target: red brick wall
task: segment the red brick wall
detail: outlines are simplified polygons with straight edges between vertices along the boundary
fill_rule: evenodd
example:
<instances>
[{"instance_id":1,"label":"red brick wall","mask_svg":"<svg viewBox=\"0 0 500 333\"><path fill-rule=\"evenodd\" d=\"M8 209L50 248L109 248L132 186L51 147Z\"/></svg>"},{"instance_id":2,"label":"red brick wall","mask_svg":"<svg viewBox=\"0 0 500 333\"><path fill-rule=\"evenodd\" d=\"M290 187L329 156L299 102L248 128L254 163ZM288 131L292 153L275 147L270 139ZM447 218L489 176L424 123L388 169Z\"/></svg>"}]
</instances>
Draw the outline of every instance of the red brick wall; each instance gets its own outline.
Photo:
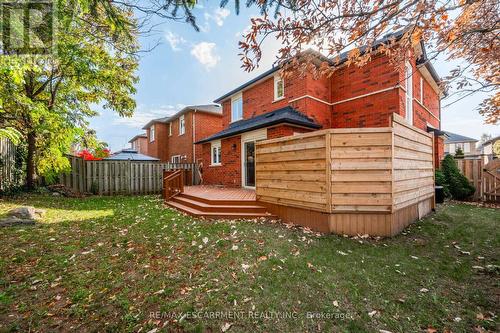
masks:
<instances>
[{"instance_id":1,"label":"red brick wall","mask_svg":"<svg viewBox=\"0 0 500 333\"><path fill-rule=\"evenodd\" d=\"M193 163L193 131L192 112L188 112L184 114L185 126L185 133L179 136L179 129L180 117L178 117L172 121L172 135L168 137L169 156L169 160L171 160L172 156L181 155L181 161L187 163Z\"/></svg>"},{"instance_id":2,"label":"red brick wall","mask_svg":"<svg viewBox=\"0 0 500 333\"><path fill-rule=\"evenodd\" d=\"M434 151L435 157L434 155L435 168L440 168L441 161L443 160L444 156L444 138L440 137L435 137L434 146Z\"/></svg>"},{"instance_id":3,"label":"red brick wall","mask_svg":"<svg viewBox=\"0 0 500 333\"><path fill-rule=\"evenodd\" d=\"M196 112L195 115L195 142L201 140L210 136L222 130L223 129L222 122L222 116L201 112ZM203 161L203 154L202 145L195 145L195 161Z\"/></svg>"},{"instance_id":4,"label":"red brick wall","mask_svg":"<svg viewBox=\"0 0 500 333\"><path fill-rule=\"evenodd\" d=\"M405 117L406 113L405 106L405 92L404 88L405 78L404 65L396 68L385 55L374 56L371 62L362 67L351 66L339 69L332 77L332 87L333 103L386 89L386 91L334 105L332 109L332 128L367 127L381 127L390 126L390 116L395 112ZM417 70L414 58L411 62L413 67L413 74L411 78L413 85L413 116L414 126L426 130L428 123L436 128L440 128L439 120L439 96L427 81L423 79L423 106L419 103L421 99L420 92L420 79L423 75Z\"/></svg>"},{"instance_id":5,"label":"red brick wall","mask_svg":"<svg viewBox=\"0 0 500 333\"><path fill-rule=\"evenodd\" d=\"M335 72L332 78L332 99L334 103L359 96L394 87L398 84L400 75L399 73L390 62L387 56L380 55L374 57L371 62L362 67L352 66L341 68ZM333 105L332 112L332 128L381 127L389 126L389 120L392 113L400 113L398 90L394 89L345 102Z\"/></svg>"},{"instance_id":6,"label":"red brick wall","mask_svg":"<svg viewBox=\"0 0 500 333\"><path fill-rule=\"evenodd\" d=\"M292 135L295 133L303 133L310 132L311 130L303 128L296 127L288 125L280 125L273 127L267 128L267 139L271 139L283 137Z\"/></svg>"},{"instance_id":7,"label":"red brick wall","mask_svg":"<svg viewBox=\"0 0 500 333\"><path fill-rule=\"evenodd\" d=\"M241 137L238 136L233 137L221 140L221 166L210 166L211 158L211 143L206 143L202 145L203 173L203 184L208 185L222 185L230 187L241 187Z\"/></svg>"},{"instance_id":8,"label":"red brick wall","mask_svg":"<svg viewBox=\"0 0 500 333\"><path fill-rule=\"evenodd\" d=\"M147 147L148 155L154 157L158 158L162 161L167 161L169 160L167 139L168 135L168 124L162 123L155 123L155 140L152 142L150 142L150 128L146 129L147 139L147 143L148 143Z\"/></svg>"},{"instance_id":9,"label":"red brick wall","mask_svg":"<svg viewBox=\"0 0 500 333\"><path fill-rule=\"evenodd\" d=\"M310 75L301 78L298 73L289 77L284 79L285 87L285 98L278 101L274 101L274 77L272 76L250 88L242 92L243 100L243 118L247 119L282 108L289 105L309 116L326 128L330 127L331 120L330 105L307 98L304 98L292 103L288 101L308 95L330 102L330 80L326 79L315 79ZM231 100L229 99L222 103L223 109L223 128L227 128L231 121Z\"/></svg>"},{"instance_id":10,"label":"red brick wall","mask_svg":"<svg viewBox=\"0 0 500 333\"><path fill-rule=\"evenodd\" d=\"M137 149L138 152L145 155L148 155L148 142L147 138L143 137L139 137L132 141L131 143L131 147L135 149Z\"/></svg>"}]
</instances>

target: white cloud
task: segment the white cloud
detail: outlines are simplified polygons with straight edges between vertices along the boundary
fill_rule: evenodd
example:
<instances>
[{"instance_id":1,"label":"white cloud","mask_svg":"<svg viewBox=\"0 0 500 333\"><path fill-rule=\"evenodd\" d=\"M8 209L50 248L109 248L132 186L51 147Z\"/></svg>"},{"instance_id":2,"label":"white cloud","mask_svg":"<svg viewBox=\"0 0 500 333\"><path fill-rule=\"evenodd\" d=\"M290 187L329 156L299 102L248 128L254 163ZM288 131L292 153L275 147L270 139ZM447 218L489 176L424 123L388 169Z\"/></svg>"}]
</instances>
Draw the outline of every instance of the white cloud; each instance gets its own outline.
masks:
<instances>
[{"instance_id":1,"label":"white cloud","mask_svg":"<svg viewBox=\"0 0 500 333\"><path fill-rule=\"evenodd\" d=\"M223 26L224 22L225 19L230 15L230 11L228 9L224 8L218 8L214 10L212 17L212 18L219 27Z\"/></svg>"},{"instance_id":2,"label":"white cloud","mask_svg":"<svg viewBox=\"0 0 500 333\"><path fill-rule=\"evenodd\" d=\"M182 104L178 104L176 105L165 105L157 107L148 107L144 105L139 105L135 111L133 117L121 117L114 119L113 124L120 125L140 129L148 122L153 119L165 117L172 115L176 112L180 110L186 106Z\"/></svg>"},{"instance_id":3,"label":"white cloud","mask_svg":"<svg viewBox=\"0 0 500 333\"><path fill-rule=\"evenodd\" d=\"M194 45L191 50L191 54L204 66L206 70L209 70L217 65L221 58L216 54L216 44L207 42L201 42Z\"/></svg>"},{"instance_id":4,"label":"white cloud","mask_svg":"<svg viewBox=\"0 0 500 333\"><path fill-rule=\"evenodd\" d=\"M225 19L230 15L230 11L228 9L224 8L216 8L212 13L206 12L204 14L205 21L203 26L199 28L204 32L208 32L210 29L210 22L213 21L217 26L222 27L224 24Z\"/></svg>"},{"instance_id":5,"label":"white cloud","mask_svg":"<svg viewBox=\"0 0 500 333\"><path fill-rule=\"evenodd\" d=\"M173 51L179 51L181 50L180 45L185 44L186 42L186 40L182 37L170 31L166 31L164 36L167 41L169 44Z\"/></svg>"}]
</instances>

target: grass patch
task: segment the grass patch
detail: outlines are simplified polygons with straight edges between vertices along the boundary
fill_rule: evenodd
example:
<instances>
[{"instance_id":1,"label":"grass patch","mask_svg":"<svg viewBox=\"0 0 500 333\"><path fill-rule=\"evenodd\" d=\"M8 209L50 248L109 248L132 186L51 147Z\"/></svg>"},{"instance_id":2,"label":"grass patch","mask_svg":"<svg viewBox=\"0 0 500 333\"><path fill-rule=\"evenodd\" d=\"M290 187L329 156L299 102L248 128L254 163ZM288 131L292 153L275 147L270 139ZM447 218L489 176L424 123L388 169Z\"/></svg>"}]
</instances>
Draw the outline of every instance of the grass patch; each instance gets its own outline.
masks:
<instances>
[{"instance_id":1,"label":"grass patch","mask_svg":"<svg viewBox=\"0 0 500 333\"><path fill-rule=\"evenodd\" d=\"M45 331L64 330L124 332L148 331L154 328L191 332L220 331L223 326L230 332L265 331L326 331L371 332L381 330L396 332L416 332L431 328L456 332L470 331L477 327L493 331L497 326L496 310L499 306L498 260L500 238L498 232L499 210L456 204L441 205L435 214L413 225L398 237L376 240L352 239L339 236L313 233L301 229L257 221L205 221L183 216L163 206L156 196L95 198L76 199L32 195L0 201L0 215L16 206L27 204L48 210L42 224L34 227L14 227L0 229L0 331Z\"/></svg>"}]
</instances>

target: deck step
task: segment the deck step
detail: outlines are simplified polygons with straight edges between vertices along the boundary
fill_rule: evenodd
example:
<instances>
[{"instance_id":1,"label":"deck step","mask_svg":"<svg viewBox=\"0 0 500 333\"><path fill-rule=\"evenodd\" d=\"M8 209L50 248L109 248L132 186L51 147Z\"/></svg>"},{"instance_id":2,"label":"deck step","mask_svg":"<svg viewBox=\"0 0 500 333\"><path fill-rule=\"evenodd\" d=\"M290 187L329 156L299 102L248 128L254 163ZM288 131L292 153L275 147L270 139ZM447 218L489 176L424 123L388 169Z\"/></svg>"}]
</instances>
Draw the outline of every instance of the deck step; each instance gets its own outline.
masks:
<instances>
[{"instance_id":1,"label":"deck step","mask_svg":"<svg viewBox=\"0 0 500 333\"><path fill-rule=\"evenodd\" d=\"M175 197L181 197L185 198L199 202L202 202L206 204L215 205L228 205L249 206L253 206L257 203L253 200L247 200L217 199L210 199L196 196L184 193L183 193Z\"/></svg>"},{"instance_id":2,"label":"deck step","mask_svg":"<svg viewBox=\"0 0 500 333\"><path fill-rule=\"evenodd\" d=\"M255 204L254 201L252 205L248 204L244 205L236 204L220 204L214 200L210 204L205 202L189 198L182 195L178 195L170 200L181 204L185 206L191 207L204 212L226 212L259 213L266 213L266 208L262 206Z\"/></svg>"},{"instance_id":3,"label":"deck step","mask_svg":"<svg viewBox=\"0 0 500 333\"><path fill-rule=\"evenodd\" d=\"M209 212L200 210L196 208L191 207L177 201L170 200L166 204L171 207L175 208L188 214L194 216L198 217L213 218L242 219L259 218L259 217L272 218L275 216L266 212L238 212L216 211L211 211Z\"/></svg>"}]
</instances>

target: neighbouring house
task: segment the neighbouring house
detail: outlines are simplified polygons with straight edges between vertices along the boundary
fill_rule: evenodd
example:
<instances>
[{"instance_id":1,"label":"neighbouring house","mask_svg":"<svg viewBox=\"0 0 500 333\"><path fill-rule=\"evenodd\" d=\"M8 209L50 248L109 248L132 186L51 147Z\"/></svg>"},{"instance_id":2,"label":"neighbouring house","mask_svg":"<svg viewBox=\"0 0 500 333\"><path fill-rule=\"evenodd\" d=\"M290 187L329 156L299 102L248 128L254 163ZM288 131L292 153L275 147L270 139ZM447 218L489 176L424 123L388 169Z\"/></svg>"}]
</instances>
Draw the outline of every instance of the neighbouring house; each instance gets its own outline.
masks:
<instances>
[{"instance_id":1,"label":"neighbouring house","mask_svg":"<svg viewBox=\"0 0 500 333\"><path fill-rule=\"evenodd\" d=\"M477 157L479 151L475 148L479 140L458 134L447 131L443 131L445 132L446 136L444 143L444 150L445 154L449 154L454 155L458 149L461 149L464 154L464 158Z\"/></svg>"},{"instance_id":2,"label":"neighbouring house","mask_svg":"<svg viewBox=\"0 0 500 333\"><path fill-rule=\"evenodd\" d=\"M139 153L141 154L148 155L148 151L147 134L145 133L144 133L136 135L128 142L131 144L131 148L135 150Z\"/></svg>"},{"instance_id":3,"label":"neighbouring house","mask_svg":"<svg viewBox=\"0 0 500 333\"><path fill-rule=\"evenodd\" d=\"M219 97L213 102L222 104L222 129L196 142L202 147L203 176L204 184L255 188L255 141L278 138L321 129L390 127L392 113L400 115L411 125L428 132L434 132L434 163L437 168L444 154L444 139L441 124L440 97L442 93L439 87L440 79L426 55L424 46L421 42L408 55L408 60L396 67L390 60L388 56L376 53L364 67L346 66L347 54L342 55L339 62L334 62L313 51L305 51L317 57L318 62L327 61L340 68L330 77L314 78L312 74L301 75L294 73L284 79L280 74L280 68L275 67ZM402 31L388 35L378 45L402 37Z\"/></svg>"},{"instance_id":4,"label":"neighbouring house","mask_svg":"<svg viewBox=\"0 0 500 333\"><path fill-rule=\"evenodd\" d=\"M494 147L500 145L500 136L497 136L481 144L478 148L479 153L483 156L482 157L484 164L486 164L492 160L498 158L498 156L495 152Z\"/></svg>"},{"instance_id":5,"label":"neighbouring house","mask_svg":"<svg viewBox=\"0 0 500 333\"><path fill-rule=\"evenodd\" d=\"M159 159L157 158L146 155L143 154L134 149L130 148L129 149L125 149L118 151L107 157L102 160L123 161L128 161L126 160L135 161L159 161Z\"/></svg>"},{"instance_id":6,"label":"neighbouring house","mask_svg":"<svg viewBox=\"0 0 500 333\"><path fill-rule=\"evenodd\" d=\"M188 106L171 116L152 120L146 124L143 128L146 132L147 151L149 156L153 156L163 161L177 163L193 163L201 160L202 147L194 145L195 142L222 130L222 111L220 106L216 104L209 104L205 105L196 105Z\"/></svg>"}]
</instances>

